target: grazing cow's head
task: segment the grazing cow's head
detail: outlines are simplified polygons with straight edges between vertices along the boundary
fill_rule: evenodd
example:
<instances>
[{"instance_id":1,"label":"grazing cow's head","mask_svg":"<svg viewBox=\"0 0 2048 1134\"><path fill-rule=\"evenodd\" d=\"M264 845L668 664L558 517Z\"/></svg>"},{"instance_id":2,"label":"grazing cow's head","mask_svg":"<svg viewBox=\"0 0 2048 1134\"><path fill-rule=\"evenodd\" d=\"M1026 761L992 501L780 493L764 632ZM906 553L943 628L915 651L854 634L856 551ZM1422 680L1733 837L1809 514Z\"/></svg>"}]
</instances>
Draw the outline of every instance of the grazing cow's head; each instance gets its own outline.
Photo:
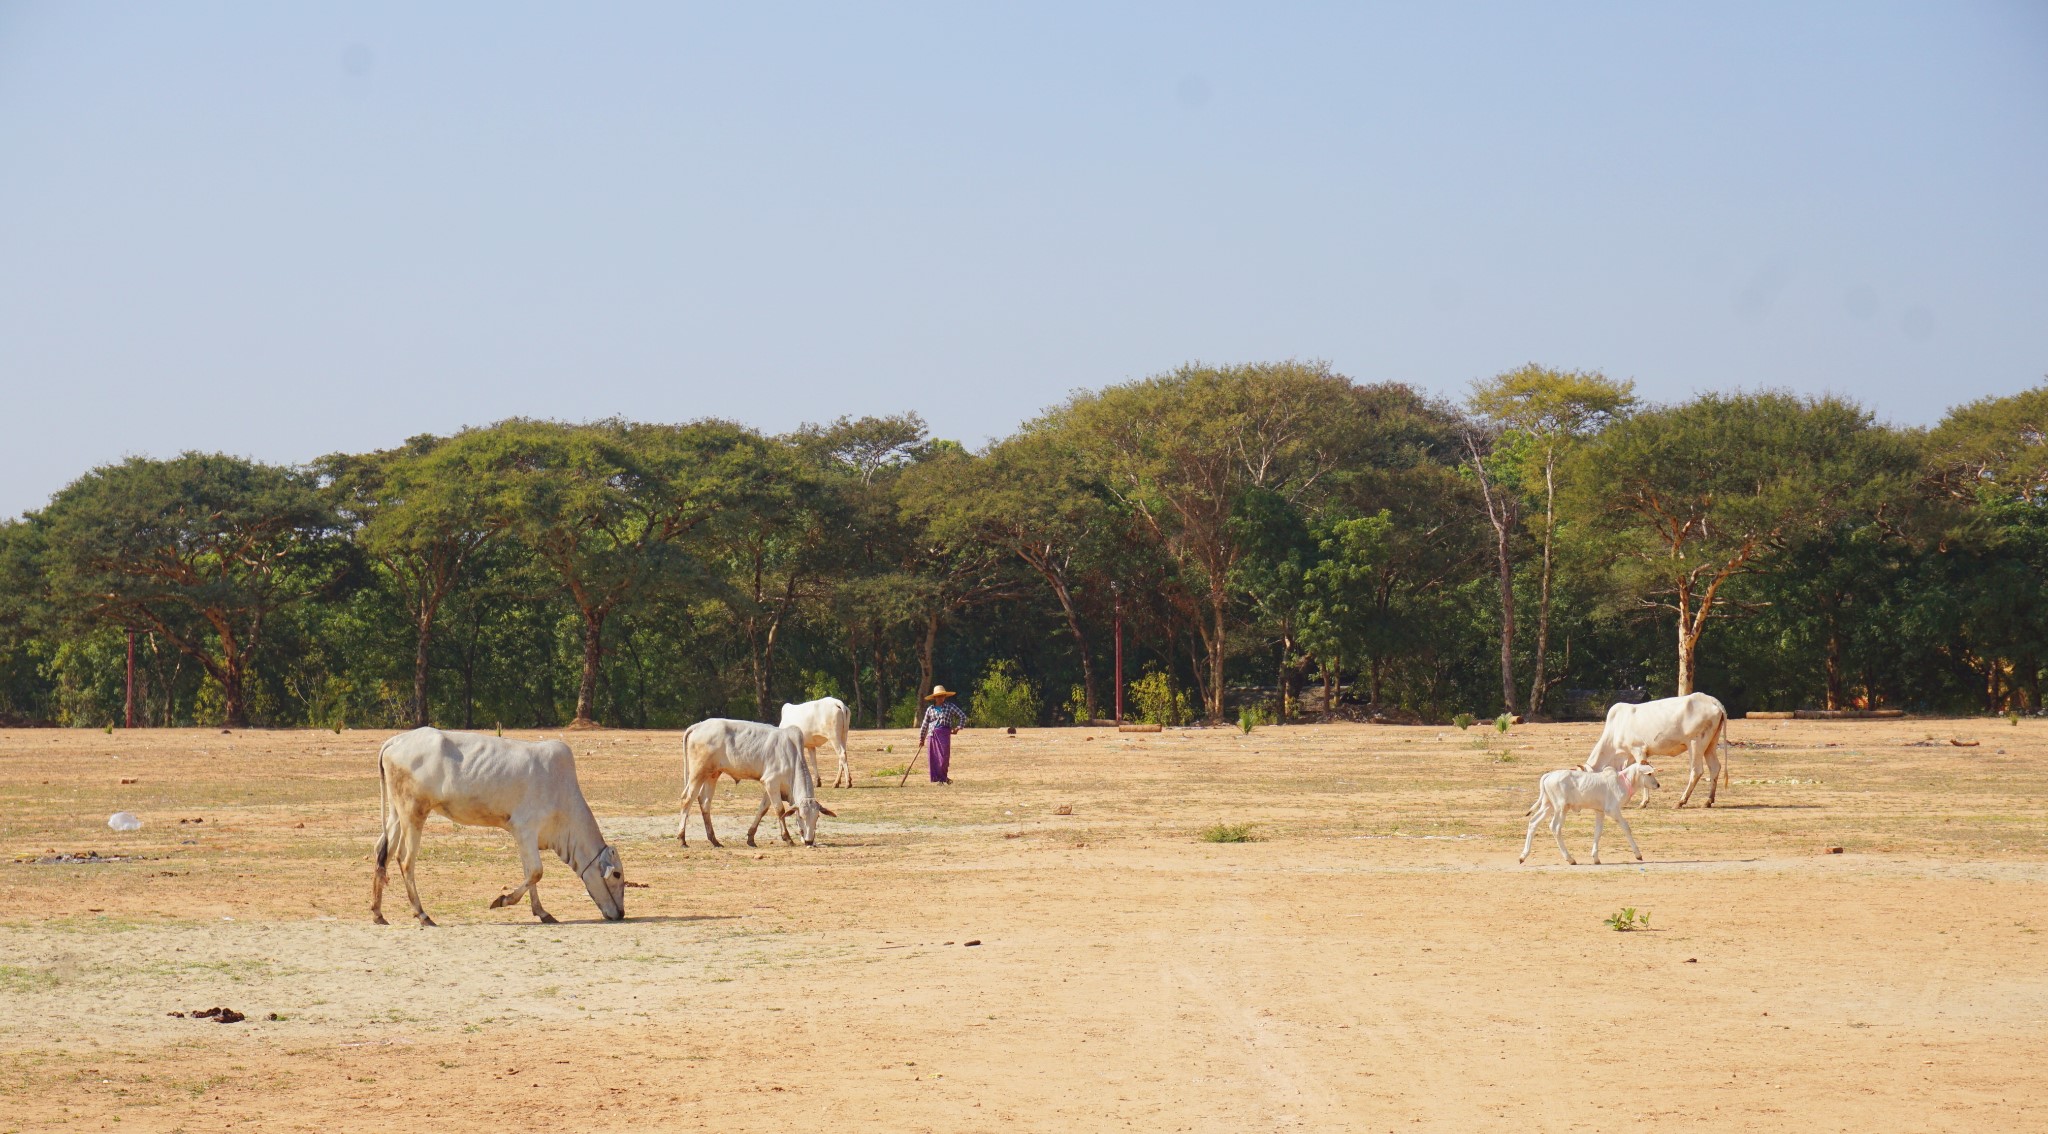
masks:
<instances>
[{"instance_id":1,"label":"grazing cow's head","mask_svg":"<svg viewBox=\"0 0 2048 1134\"><path fill-rule=\"evenodd\" d=\"M836 814L821 804L814 795L797 804L795 808L804 845L814 847L818 818L822 815L836 818Z\"/></svg>"},{"instance_id":2,"label":"grazing cow's head","mask_svg":"<svg viewBox=\"0 0 2048 1134\"><path fill-rule=\"evenodd\" d=\"M607 844L581 872L582 878L591 897L607 920L621 920L625 914L624 899L625 881L622 867L615 849Z\"/></svg>"}]
</instances>

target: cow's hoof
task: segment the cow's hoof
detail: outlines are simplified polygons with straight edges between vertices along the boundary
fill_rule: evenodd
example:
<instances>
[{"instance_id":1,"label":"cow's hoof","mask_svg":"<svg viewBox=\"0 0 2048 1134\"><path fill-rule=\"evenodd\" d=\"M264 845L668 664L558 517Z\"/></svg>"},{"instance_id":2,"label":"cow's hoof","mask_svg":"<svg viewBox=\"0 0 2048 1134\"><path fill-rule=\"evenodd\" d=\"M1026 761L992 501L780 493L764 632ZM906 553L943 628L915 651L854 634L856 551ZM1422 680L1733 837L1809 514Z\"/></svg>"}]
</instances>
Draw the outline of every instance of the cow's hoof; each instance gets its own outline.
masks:
<instances>
[{"instance_id":1,"label":"cow's hoof","mask_svg":"<svg viewBox=\"0 0 2048 1134\"><path fill-rule=\"evenodd\" d=\"M557 924L558 920L553 915L546 913L539 914L539 923L546 924Z\"/></svg>"},{"instance_id":2,"label":"cow's hoof","mask_svg":"<svg viewBox=\"0 0 2048 1134\"><path fill-rule=\"evenodd\" d=\"M487 908L494 909L501 908L509 904L510 895L501 894L490 902Z\"/></svg>"},{"instance_id":3,"label":"cow's hoof","mask_svg":"<svg viewBox=\"0 0 2048 1134\"><path fill-rule=\"evenodd\" d=\"M373 923L377 925L389 925L384 916L379 912L373 912Z\"/></svg>"},{"instance_id":4,"label":"cow's hoof","mask_svg":"<svg viewBox=\"0 0 2048 1134\"><path fill-rule=\"evenodd\" d=\"M1634 858L1639 862L1644 861L1643 856L1638 853Z\"/></svg>"},{"instance_id":5,"label":"cow's hoof","mask_svg":"<svg viewBox=\"0 0 2048 1134\"><path fill-rule=\"evenodd\" d=\"M1568 865L1574 866L1579 865L1575 858L1567 858Z\"/></svg>"},{"instance_id":6,"label":"cow's hoof","mask_svg":"<svg viewBox=\"0 0 2048 1134\"><path fill-rule=\"evenodd\" d=\"M436 927L436 923L431 918L423 914L418 917L418 921L421 928Z\"/></svg>"}]
</instances>

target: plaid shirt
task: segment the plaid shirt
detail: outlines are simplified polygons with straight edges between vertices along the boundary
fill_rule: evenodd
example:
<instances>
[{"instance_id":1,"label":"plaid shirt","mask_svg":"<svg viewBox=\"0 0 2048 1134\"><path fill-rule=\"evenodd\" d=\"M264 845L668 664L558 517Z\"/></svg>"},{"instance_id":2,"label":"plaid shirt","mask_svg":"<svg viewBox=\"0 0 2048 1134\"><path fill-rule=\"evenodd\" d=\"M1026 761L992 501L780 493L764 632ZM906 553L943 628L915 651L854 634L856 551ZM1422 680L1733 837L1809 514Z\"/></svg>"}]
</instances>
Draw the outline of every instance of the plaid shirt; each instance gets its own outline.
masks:
<instances>
[{"instance_id":1,"label":"plaid shirt","mask_svg":"<svg viewBox=\"0 0 2048 1134\"><path fill-rule=\"evenodd\" d=\"M925 711L920 728L920 740L927 738L936 727L944 726L950 733L966 726L965 713L949 699L931 704Z\"/></svg>"}]
</instances>

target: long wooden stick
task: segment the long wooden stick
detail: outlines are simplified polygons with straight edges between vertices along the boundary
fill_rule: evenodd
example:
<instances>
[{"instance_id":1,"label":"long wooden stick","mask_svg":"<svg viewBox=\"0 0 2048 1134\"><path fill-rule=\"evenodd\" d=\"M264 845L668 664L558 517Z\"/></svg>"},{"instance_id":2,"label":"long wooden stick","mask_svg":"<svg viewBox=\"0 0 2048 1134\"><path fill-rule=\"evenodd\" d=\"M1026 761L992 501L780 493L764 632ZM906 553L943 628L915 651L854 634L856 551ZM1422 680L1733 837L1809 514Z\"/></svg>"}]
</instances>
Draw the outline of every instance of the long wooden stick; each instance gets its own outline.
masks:
<instances>
[{"instance_id":1,"label":"long wooden stick","mask_svg":"<svg viewBox=\"0 0 2048 1134\"><path fill-rule=\"evenodd\" d=\"M921 733L919 745L911 760L907 765L899 781L899 787L905 786L909 775L915 768L919 757L924 754L925 746L923 738Z\"/></svg>"}]
</instances>

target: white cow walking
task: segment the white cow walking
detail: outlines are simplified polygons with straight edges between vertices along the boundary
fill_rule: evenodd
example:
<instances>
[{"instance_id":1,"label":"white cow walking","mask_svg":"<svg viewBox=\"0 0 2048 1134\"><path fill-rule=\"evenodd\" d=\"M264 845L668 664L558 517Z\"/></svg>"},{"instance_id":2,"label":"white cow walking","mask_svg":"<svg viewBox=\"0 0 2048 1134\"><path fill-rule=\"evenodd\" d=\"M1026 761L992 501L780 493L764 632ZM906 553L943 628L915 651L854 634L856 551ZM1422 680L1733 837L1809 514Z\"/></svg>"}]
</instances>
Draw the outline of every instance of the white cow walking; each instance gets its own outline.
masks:
<instances>
[{"instance_id":1,"label":"white cow walking","mask_svg":"<svg viewBox=\"0 0 2048 1134\"><path fill-rule=\"evenodd\" d=\"M1727 771L1724 755L1727 713L1722 703L1710 695L1695 692L1686 696L1654 700L1638 704L1618 703L1610 706L1602 732L1582 767L1588 771L1620 768L1628 764L1645 762L1648 758L1686 754L1689 759L1689 780L1677 806L1684 807L1704 773L1709 787L1708 808L1716 802L1716 781L1726 781ZM1649 797L1645 791L1642 807L1648 807Z\"/></svg>"},{"instance_id":2,"label":"white cow walking","mask_svg":"<svg viewBox=\"0 0 2048 1134\"><path fill-rule=\"evenodd\" d=\"M537 885L542 875L542 849L553 850L577 874L606 920L623 919L625 878L615 849L607 844L579 786L572 752L563 741L525 741L424 727L392 737L381 746L379 757L382 834L375 848L372 912L376 924L387 924L380 908L390 859L395 853L413 913L423 927L435 924L423 909L414 880L414 866L427 817L436 812L459 824L495 827L508 831L515 840L524 869L524 883L492 900L490 908L500 908L528 896L533 914L544 924L557 921L539 903Z\"/></svg>"},{"instance_id":3,"label":"white cow walking","mask_svg":"<svg viewBox=\"0 0 2048 1134\"><path fill-rule=\"evenodd\" d=\"M1644 762L1591 773L1580 768L1547 772L1539 780L1538 797L1528 812L1532 817L1518 863L1526 862L1538 826L1548 820L1561 854L1569 865L1578 865L1564 843L1561 831L1565 814L1575 810L1595 810L1595 828L1592 863L1600 864L1599 850L1606 817L1611 816L1620 824L1639 862L1643 857L1622 809L1641 783L1656 787L1655 769Z\"/></svg>"},{"instance_id":4,"label":"white cow walking","mask_svg":"<svg viewBox=\"0 0 2048 1134\"><path fill-rule=\"evenodd\" d=\"M834 784L835 788L854 786L847 745L850 713L845 703L835 697L827 697L799 704L783 704L779 727L797 726L803 729L805 734L803 745L807 755L814 786L822 786L821 774L818 770L816 751L829 742L835 747L838 758L838 770Z\"/></svg>"},{"instance_id":5,"label":"white cow walking","mask_svg":"<svg viewBox=\"0 0 2048 1134\"><path fill-rule=\"evenodd\" d=\"M678 841L687 846L686 830L690 804L696 802L702 814L706 837L715 846L721 846L711 825L710 804L722 774L738 780L759 780L764 787L760 808L747 834L748 845L755 845L755 834L770 804L776 805L784 843L792 842L782 802L793 804L805 845L814 847L818 816L835 814L818 802L811 774L804 758L804 731L798 726L778 727L751 721L711 718L692 725L684 734L686 772L678 831Z\"/></svg>"}]
</instances>

